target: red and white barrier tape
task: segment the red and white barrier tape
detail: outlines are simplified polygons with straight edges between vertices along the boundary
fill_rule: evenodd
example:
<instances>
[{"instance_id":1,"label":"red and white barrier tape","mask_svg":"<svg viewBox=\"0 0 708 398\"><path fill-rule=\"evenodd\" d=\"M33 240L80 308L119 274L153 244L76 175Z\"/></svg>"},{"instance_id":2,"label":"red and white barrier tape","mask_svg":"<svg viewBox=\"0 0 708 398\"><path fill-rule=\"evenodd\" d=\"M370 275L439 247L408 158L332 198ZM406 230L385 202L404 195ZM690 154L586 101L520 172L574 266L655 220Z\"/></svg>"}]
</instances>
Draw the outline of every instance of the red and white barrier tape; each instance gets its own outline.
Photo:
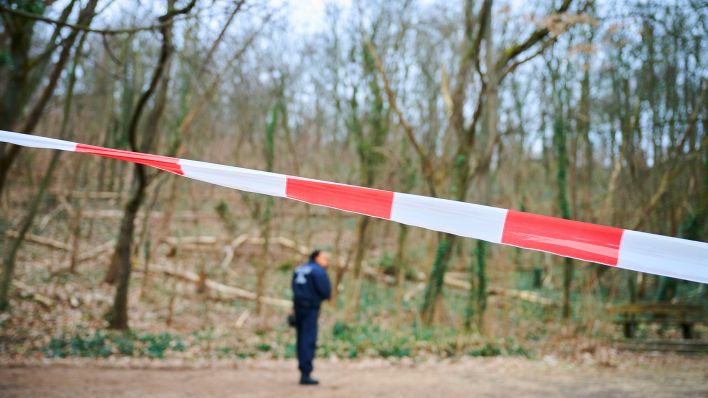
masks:
<instances>
[{"instance_id":1,"label":"red and white barrier tape","mask_svg":"<svg viewBox=\"0 0 708 398\"><path fill-rule=\"evenodd\" d=\"M106 148L37 136L0 131L0 141L30 147L54 149L92 154L147 165L198 180L239 190L293 199L308 203L386 219L410 225L482 240L552 253L563 256L643 272L694 281L708 283L708 243L681 239L617 228L474 204L348 185L210 163Z\"/></svg>"}]
</instances>

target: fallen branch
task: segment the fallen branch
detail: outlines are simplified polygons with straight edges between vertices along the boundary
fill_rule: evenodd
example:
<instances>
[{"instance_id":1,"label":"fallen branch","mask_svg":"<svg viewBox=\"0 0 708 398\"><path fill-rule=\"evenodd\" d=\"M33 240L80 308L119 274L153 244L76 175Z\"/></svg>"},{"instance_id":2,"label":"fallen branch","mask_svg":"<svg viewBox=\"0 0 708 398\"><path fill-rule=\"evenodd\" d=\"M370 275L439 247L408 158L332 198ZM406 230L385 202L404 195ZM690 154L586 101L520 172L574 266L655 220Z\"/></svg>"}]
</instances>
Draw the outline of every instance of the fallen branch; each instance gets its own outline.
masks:
<instances>
[{"instance_id":1,"label":"fallen branch","mask_svg":"<svg viewBox=\"0 0 708 398\"><path fill-rule=\"evenodd\" d=\"M365 259L362 263L362 268L365 276L371 277L377 279L381 279L384 283L391 284L395 284L395 279L393 276L385 274L374 268L368 265ZM309 249L302 245L297 244L296 242L290 239L282 237L277 237L272 240L278 244L284 247L295 251L303 256L309 256ZM346 259L343 257L339 257L336 262L337 266L343 268L346 263ZM261 244L263 239L249 240L249 243Z\"/></svg>"},{"instance_id":2,"label":"fallen branch","mask_svg":"<svg viewBox=\"0 0 708 398\"><path fill-rule=\"evenodd\" d=\"M106 218L111 219L123 217L123 211L118 209L103 209L101 210L96 210L86 211L83 216L83 218ZM184 220L195 220L216 219L219 217L212 212L205 212L184 211L180 212L176 212L174 216L176 218ZM324 212L311 212L310 217L324 218L331 217L330 215ZM161 211L152 211L149 218L163 218L165 213ZM278 213L279 216L286 217L292 217L297 214L293 211L283 211ZM239 211L234 213L234 216L240 217L249 215L244 211ZM353 218L354 215L344 213L343 218ZM138 217L140 218L144 217L144 211L138 212Z\"/></svg>"},{"instance_id":3,"label":"fallen branch","mask_svg":"<svg viewBox=\"0 0 708 398\"><path fill-rule=\"evenodd\" d=\"M58 200L60 204L60 206L64 208L70 218L74 217L76 212L73 206L72 206L64 195L58 195Z\"/></svg>"},{"instance_id":4,"label":"fallen branch","mask_svg":"<svg viewBox=\"0 0 708 398\"><path fill-rule=\"evenodd\" d=\"M235 254L235 250L248 240L248 235L244 234L236 238L228 245L224 249L225 255L221 263L221 269L227 268L233 259Z\"/></svg>"},{"instance_id":5,"label":"fallen branch","mask_svg":"<svg viewBox=\"0 0 708 398\"><path fill-rule=\"evenodd\" d=\"M85 252L80 255L77 262L82 262L90 260L100 256L101 255L114 249L116 242L114 238L108 241Z\"/></svg>"},{"instance_id":6,"label":"fallen branch","mask_svg":"<svg viewBox=\"0 0 708 398\"><path fill-rule=\"evenodd\" d=\"M250 311L246 309L237 319L235 323L235 328L240 328L244 326L246 322L250 315Z\"/></svg>"},{"instance_id":7,"label":"fallen branch","mask_svg":"<svg viewBox=\"0 0 708 398\"><path fill-rule=\"evenodd\" d=\"M225 242L224 239L211 236L192 236L190 237L167 237L166 242L172 249L179 244L181 250L204 250L210 246ZM271 241L304 257L309 256L309 249L293 240L283 237L273 237ZM390 284L395 284L395 278L380 271L370 266L364 261L362 264L364 275L375 279L379 279L385 283ZM261 245L264 243L263 238L241 235L229 244L232 246L237 243L236 247L240 246L245 243L253 245ZM334 260L336 266L343 268L347 260L343 257ZM222 268L232 260L228 256L229 247L226 247L227 255L222 261Z\"/></svg>"},{"instance_id":8,"label":"fallen branch","mask_svg":"<svg viewBox=\"0 0 708 398\"><path fill-rule=\"evenodd\" d=\"M12 282L16 288L20 289L20 293L21 297L27 298L36 302L42 306L46 309L50 309L53 304L53 300L48 297L43 295L39 293L34 289L20 281L16 280Z\"/></svg>"},{"instance_id":9,"label":"fallen branch","mask_svg":"<svg viewBox=\"0 0 708 398\"><path fill-rule=\"evenodd\" d=\"M489 295L496 295L510 297L518 299L536 304L547 306L556 306L559 304L552 300L532 292L511 289L495 288L493 287L488 289Z\"/></svg>"},{"instance_id":10,"label":"fallen branch","mask_svg":"<svg viewBox=\"0 0 708 398\"><path fill-rule=\"evenodd\" d=\"M403 300L406 302L410 301L418 292L422 291L425 287L425 283L421 282L417 284L409 291L404 295Z\"/></svg>"},{"instance_id":11,"label":"fallen branch","mask_svg":"<svg viewBox=\"0 0 708 398\"><path fill-rule=\"evenodd\" d=\"M210 246L223 243L225 239L212 236L189 236L185 237L168 237L165 242L172 247L179 245L181 250L203 250L205 246ZM543 305L553 305L552 301L535 293L516 290L496 288L490 288L489 293L493 295L508 296ZM224 248L226 255L221 264L222 268L227 266L233 258L235 249L244 244L263 245L263 238L244 235L239 236ZM309 249L291 239L283 237L274 237L271 241L304 257L309 256ZM368 265L365 260L362 265L364 275L391 285L395 283L396 278ZM443 282L450 287L466 290L470 290L470 283L459 278L464 273L447 273ZM335 260L336 266L343 267L346 261L343 256ZM417 279L425 279L424 275Z\"/></svg>"},{"instance_id":12,"label":"fallen branch","mask_svg":"<svg viewBox=\"0 0 708 398\"><path fill-rule=\"evenodd\" d=\"M50 238L39 236L33 234L27 233L25 236L25 241L49 247L55 249L65 251L71 250L71 246L69 244ZM5 236L12 238L16 238L19 236L18 231L10 230L5 232Z\"/></svg>"},{"instance_id":13,"label":"fallen branch","mask_svg":"<svg viewBox=\"0 0 708 398\"><path fill-rule=\"evenodd\" d=\"M272 240L276 243L286 248L296 251L300 254L304 256L308 256L310 251L307 247L298 244L294 241L290 239L283 237L277 237Z\"/></svg>"},{"instance_id":14,"label":"fallen branch","mask_svg":"<svg viewBox=\"0 0 708 398\"><path fill-rule=\"evenodd\" d=\"M227 300L240 299L254 301L257 299L256 293L243 289L222 284L211 280L206 279L202 281L205 287L206 287L211 299L220 300ZM179 271L163 266L152 266L148 272L159 273L185 281L197 284L201 281L198 274L190 271ZM292 302L288 300L270 297L261 297L261 301L265 304L279 307L288 308L292 307ZM138 267L137 272L144 271ZM211 295L213 293L218 293L215 295Z\"/></svg>"},{"instance_id":15,"label":"fallen branch","mask_svg":"<svg viewBox=\"0 0 708 398\"><path fill-rule=\"evenodd\" d=\"M87 211L83 214L83 218L90 219L102 219L106 218L111 219L123 217L123 210L115 209L106 209L102 210L95 210ZM191 211L177 212L173 217L184 220L193 220L197 219L201 220L210 219L215 219L217 216L209 212L202 212L200 213ZM149 217L152 219L160 219L164 217L164 212L160 211L151 211ZM144 218L144 211L139 211L137 218Z\"/></svg>"},{"instance_id":16,"label":"fallen branch","mask_svg":"<svg viewBox=\"0 0 708 398\"><path fill-rule=\"evenodd\" d=\"M489 295L496 295L510 297L519 299L533 303L546 306L553 306L558 305L554 301L533 292L501 288L491 287L487 290ZM467 281L457 279L450 275L446 275L444 281L446 285L460 289L467 290L471 290L471 284Z\"/></svg>"},{"instance_id":17,"label":"fallen branch","mask_svg":"<svg viewBox=\"0 0 708 398\"><path fill-rule=\"evenodd\" d=\"M64 191L54 193L59 196L63 195L65 196L69 196L73 198L78 198L85 197L88 199L119 199L127 197L127 192L100 191L75 191L68 190Z\"/></svg>"},{"instance_id":18,"label":"fallen branch","mask_svg":"<svg viewBox=\"0 0 708 398\"><path fill-rule=\"evenodd\" d=\"M59 203L53 210L45 215L42 219L38 225L38 230L40 231L44 231L44 230L51 221L60 213L64 210L63 206Z\"/></svg>"},{"instance_id":19,"label":"fallen branch","mask_svg":"<svg viewBox=\"0 0 708 398\"><path fill-rule=\"evenodd\" d=\"M204 245L213 245L223 243L225 239L211 236L186 236L184 237L167 237L165 240L166 243L171 246L184 245L193 245L197 246Z\"/></svg>"}]
</instances>

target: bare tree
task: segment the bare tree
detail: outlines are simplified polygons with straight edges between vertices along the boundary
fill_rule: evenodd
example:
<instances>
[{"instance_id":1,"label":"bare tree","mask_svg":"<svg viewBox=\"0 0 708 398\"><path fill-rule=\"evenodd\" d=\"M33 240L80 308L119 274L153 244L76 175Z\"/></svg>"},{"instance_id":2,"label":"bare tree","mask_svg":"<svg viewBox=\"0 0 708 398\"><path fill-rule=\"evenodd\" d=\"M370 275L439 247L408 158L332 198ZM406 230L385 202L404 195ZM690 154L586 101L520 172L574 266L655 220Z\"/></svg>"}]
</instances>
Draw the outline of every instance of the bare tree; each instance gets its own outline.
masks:
<instances>
[{"instance_id":1,"label":"bare tree","mask_svg":"<svg viewBox=\"0 0 708 398\"><path fill-rule=\"evenodd\" d=\"M156 140L158 123L164 109L169 79L169 61L173 53L172 32L172 22L177 15L189 13L197 1L192 0L182 8L176 8L174 0L167 0L167 12L158 18L161 25L160 32L162 40L159 58L155 67L148 87L141 95L133 111L127 134L132 151L149 152ZM114 329L128 330L128 295L132 263L132 244L134 233L135 219L139 209L144 200L149 181L145 166L136 163L133 167L133 185L130 198L126 204L116 245L107 279L111 282L110 276L114 275L117 282L113 306L109 319L109 328ZM138 130L141 117L147 106L148 102L161 85L159 97L154 106L150 119L150 124L142 136L142 140L138 141Z\"/></svg>"},{"instance_id":2,"label":"bare tree","mask_svg":"<svg viewBox=\"0 0 708 398\"><path fill-rule=\"evenodd\" d=\"M58 24L44 50L34 59L29 58L35 26L35 21L27 16L9 12L9 8L1 7L0 12L9 43L11 62L2 64L11 66L6 72L0 68L0 77L7 76L3 87L0 114L0 129L14 129L28 102L39 88L38 83L46 72L50 61L57 48L60 48L58 58L50 70L47 84L40 93L39 97L29 111L19 131L31 133L37 125L58 83L60 77L69 58L81 29L72 28L67 38L61 38L62 24ZM20 151L20 147L0 142L0 194L4 191L7 174ZM91 0L80 10L77 20L78 25L89 26L95 15L97 1ZM66 5L61 14L60 21L65 24L78 1L72 0ZM37 11L43 12L45 7L29 1L25 6L30 8L29 12L32 16Z\"/></svg>"}]
</instances>

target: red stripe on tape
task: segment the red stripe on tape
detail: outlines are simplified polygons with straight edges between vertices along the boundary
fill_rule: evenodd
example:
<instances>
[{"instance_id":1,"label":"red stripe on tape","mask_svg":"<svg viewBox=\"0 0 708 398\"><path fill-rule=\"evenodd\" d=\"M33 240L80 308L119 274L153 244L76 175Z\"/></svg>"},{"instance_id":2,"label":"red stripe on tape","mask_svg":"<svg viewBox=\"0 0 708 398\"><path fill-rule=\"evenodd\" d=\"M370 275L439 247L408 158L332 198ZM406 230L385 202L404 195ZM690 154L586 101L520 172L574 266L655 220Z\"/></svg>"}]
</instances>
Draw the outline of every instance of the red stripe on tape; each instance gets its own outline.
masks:
<instances>
[{"instance_id":1,"label":"red stripe on tape","mask_svg":"<svg viewBox=\"0 0 708 398\"><path fill-rule=\"evenodd\" d=\"M139 153L130 151L120 150L82 144L76 144L76 152L86 153L113 158L146 165L181 175L183 174L178 158L156 155Z\"/></svg>"},{"instance_id":2,"label":"red stripe on tape","mask_svg":"<svg viewBox=\"0 0 708 398\"><path fill-rule=\"evenodd\" d=\"M624 230L617 228L592 224L509 210L506 220L501 242L520 247L551 252L563 256L615 266L618 260L621 239Z\"/></svg>"},{"instance_id":3,"label":"red stripe on tape","mask_svg":"<svg viewBox=\"0 0 708 398\"><path fill-rule=\"evenodd\" d=\"M310 180L291 177L287 177L286 197L310 203L382 218L390 219L393 199L393 192L361 187Z\"/></svg>"}]
</instances>

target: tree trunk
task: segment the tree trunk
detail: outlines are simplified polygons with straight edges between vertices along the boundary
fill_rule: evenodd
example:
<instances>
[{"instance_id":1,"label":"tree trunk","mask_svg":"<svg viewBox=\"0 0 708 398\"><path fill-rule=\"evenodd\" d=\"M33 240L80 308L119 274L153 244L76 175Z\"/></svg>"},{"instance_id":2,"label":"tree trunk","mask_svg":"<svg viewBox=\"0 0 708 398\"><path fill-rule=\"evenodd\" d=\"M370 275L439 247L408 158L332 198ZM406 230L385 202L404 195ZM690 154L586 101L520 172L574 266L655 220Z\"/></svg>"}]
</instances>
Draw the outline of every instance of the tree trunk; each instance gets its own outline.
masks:
<instances>
[{"instance_id":1,"label":"tree trunk","mask_svg":"<svg viewBox=\"0 0 708 398\"><path fill-rule=\"evenodd\" d=\"M476 308L476 304L477 298L473 292L475 291L475 287L478 281L477 267L477 255L478 247L474 249L471 258L470 256L468 270L469 284L470 288L467 296L467 300L465 308L464 320L463 323L466 330L469 331L472 329L472 322L477 309Z\"/></svg>"},{"instance_id":2,"label":"tree trunk","mask_svg":"<svg viewBox=\"0 0 708 398\"><path fill-rule=\"evenodd\" d=\"M75 212L74 218L72 221L72 247L70 256L69 273L75 273L79 258L79 253L81 236L82 216L86 200L86 190L83 195L79 198L79 202Z\"/></svg>"},{"instance_id":3,"label":"tree trunk","mask_svg":"<svg viewBox=\"0 0 708 398\"><path fill-rule=\"evenodd\" d=\"M559 106L555 111L553 129L554 133L553 138L555 148L557 165L556 181L557 183L557 200L562 219L570 219L571 215L567 194L567 178L566 174L568 165L568 161L566 143L566 136L565 125L563 121L563 107ZM564 257L563 280L563 294L562 317L568 320L571 316L571 287L574 270L573 262L569 257Z\"/></svg>"},{"instance_id":4,"label":"tree trunk","mask_svg":"<svg viewBox=\"0 0 708 398\"><path fill-rule=\"evenodd\" d=\"M65 40L57 60L49 77L48 82L37 101L31 110L21 130L26 133L30 133L34 130L55 90L64 68L70 57L75 42L80 33L80 29L73 29ZM0 195L5 187L7 175L22 147L12 144L6 149L7 145L0 145ZM90 0L80 12L77 21L78 25L90 25L94 17L98 0ZM10 103L8 111L12 115L7 115L8 119L2 122L10 125L6 126L11 129L15 116L22 113L16 103ZM25 40L31 41L32 32L30 27L29 35L21 38L21 47L27 51L23 56L24 61L28 62L29 43L24 43ZM16 83L9 87L7 91L20 90L23 98L29 98L31 94L25 86L21 87ZM35 82L21 80L18 84L32 86ZM20 68L27 68L29 65L21 65ZM17 101L20 105L23 101ZM35 91L30 87L29 90Z\"/></svg>"},{"instance_id":5,"label":"tree trunk","mask_svg":"<svg viewBox=\"0 0 708 398\"><path fill-rule=\"evenodd\" d=\"M394 263L396 275L396 285L397 287L395 300L397 312L399 316L403 314L403 298L405 289L406 269L407 262L405 257L406 243L409 227L404 224L399 224L399 230L397 248L394 260Z\"/></svg>"},{"instance_id":6,"label":"tree trunk","mask_svg":"<svg viewBox=\"0 0 708 398\"><path fill-rule=\"evenodd\" d=\"M133 164L133 189L131 197L127 203L124 212L119 235L109 271L117 280L114 302L109 318L109 328L123 330L128 330L128 291L132 266L132 261L131 257L135 223L135 218L144 199L148 182L145 165ZM139 145L137 135L140 119L150 99L158 88L165 72L169 67L169 60L173 51L172 42L172 19L179 14L188 13L195 4L194 0L181 9L174 9L174 0L167 0L167 13L157 18L161 24L160 30L162 41L159 60L155 68L149 85L139 98L131 118L127 133L128 138L132 151L148 152L154 143L157 133L159 119L164 110L165 106L169 74L166 75L160 94L155 104L146 133Z\"/></svg>"},{"instance_id":7,"label":"tree trunk","mask_svg":"<svg viewBox=\"0 0 708 398\"><path fill-rule=\"evenodd\" d=\"M336 226L336 234L334 244L334 249L332 255L334 266L334 282L332 286L331 304L336 308L339 294L339 289L342 273L346 265L340 261L341 257L341 240L343 233L342 220L342 213L340 212L337 217Z\"/></svg>"},{"instance_id":8,"label":"tree trunk","mask_svg":"<svg viewBox=\"0 0 708 398\"><path fill-rule=\"evenodd\" d=\"M264 318L265 320L264 307L261 299L265 296L265 291L267 276L267 272L271 265L270 262L270 234L271 236L269 217L268 220L263 223L261 227L261 237L263 240L262 251L261 256L257 264L258 270L257 269L256 294L256 306L255 311L257 318L258 316L263 324Z\"/></svg>"},{"instance_id":9,"label":"tree trunk","mask_svg":"<svg viewBox=\"0 0 708 398\"><path fill-rule=\"evenodd\" d=\"M430 275L427 282L423 304L421 308L421 317L424 324L431 325L435 315L435 308L438 298L442 293L445 273L452 255L457 238L455 235L440 232L436 255Z\"/></svg>"},{"instance_id":10,"label":"tree trunk","mask_svg":"<svg viewBox=\"0 0 708 398\"><path fill-rule=\"evenodd\" d=\"M478 239L476 250L475 250L477 266L477 326L480 333L484 334L485 328L484 318L487 306L487 287L486 264L486 256L487 242Z\"/></svg>"},{"instance_id":11,"label":"tree trunk","mask_svg":"<svg viewBox=\"0 0 708 398\"><path fill-rule=\"evenodd\" d=\"M370 221L370 217L366 216L361 216L357 225L357 236L351 280L350 296L347 303L348 308L345 312L345 322L349 323L355 318L360 308L360 301L362 281L362 268L363 258L368 245L368 228Z\"/></svg>"},{"instance_id":12,"label":"tree trunk","mask_svg":"<svg viewBox=\"0 0 708 398\"><path fill-rule=\"evenodd\" d=\"M163 216L160 221L160 225L157 229L157 234L155 235L146 255L148 257L144 265L144 273L141 288L140 296L143 297L149 283L150 275L149 270L150 262L149 260L156 257L160 246L170 234L171 228L171 223L174 215L176 203L178 176L168 176L170 185L168 189L169 193L164 207Z\"/></svg>"},{"instance_id":13,"label":"tree trunk","mask_svg":"<svg viewBox=\"0 0 708 398\"><path fill-rule=\"evenodd\" d=\"M495 53L493 37L491 30L492 17L491 8L486 9L487 14L486 18L487 20L485 32L485 62L487 70L488 89L485 101L487 102L484 114L486 127L486 138L484 147L491 148L498 136L497 125L498 114L497 109L497 78L494 66L496 56ZM477 324L478 330L481 334L485 335L485 326L484 322L487 305L487 277L486 270L487 242L478 239L475 252L477 260ZM489 201L491 187L489 187L490 179L488 173L479 173L478 178L486 178L486 183L483 189L483 193L485 198L485 203Z\"/></svg>"},{"instance_id":14,"label":"tree trunk","mask_svg":"<svg viewBox=\"0 0 708 398\"><path fill-rule=\"evenodd\" d=\"M9 245L6 249L3 259L3 271L2 280L0 280L0 311L6 311L9 307L9 290L14 273L16 261L16 256L31 226L55 171L60 157L60 151L55 151L52 156L43 178L41 182L37 193L30 203L28 210L20 225L18 236ZM76 79L76 72L79 62L84 41L86 36L84 34L81 39L75 55L73 65L69 74L66 94L66 98L63 109L63 113L62 124L60 128L60 137L67 138L68 133L69 121L73 103L73 96Z\"/></svg>"},{"instance_id":15,"label":"tree trunk","mask_svg":"<svg viewBox=\"0 0 708 398\"><path fill-rule=\"evenodd\" d=\"M261 235L263 242L261 257L257 264L256 299L256 316L260 318L261 326L265 326L265 316L262 303L262 299L265 295L265 290L267 274L270 267L270 262L271 214L274 201L272 197L264 197L264 209L259 220ZM275 145L276 131L279 119L284 112L284 99L279 97L271 112L270 120L266 126L266 130L264 146L264 156L266 163L266 171L272 172L274 168L275 156Z\"/></svg>"},{"instance_id":16,"label":"tree trunk","mask_svg":"<svg viewBox=\"0 0 708 398\"><path fill-rule=\"evenodd\" d=\"M7 311L9 308L9 291L14 273L15 269L17 253L23 241L31 226L35 216L44 197L46 190L49 185L57 165L61 152L55 150L48 165L43 178L40 183L39 190L30 203L26 214L22 220L19 230L18 236L10 242L4 243L8 246L3 257L3 273L0 282L0 311Z\"/></svg>"},{"instance_id":17,"label":"tree trunk","mask_svg":"<svg viewBox=\"0 0 708 398\"><path fill-rule=\"evenodd\" d=\"M131 259L135 220L141 204L143 202L147 185L146 181L138 176L138 167L145 167L137 164L134 173L134 188L133 193L125 208L118 239L112 260L112 269L115 269L115 277L117 281L113 307L109 319L109 329L128 330L128 302L129 284L132 268L132 259Z\"/></svg>"}]
</instances>

